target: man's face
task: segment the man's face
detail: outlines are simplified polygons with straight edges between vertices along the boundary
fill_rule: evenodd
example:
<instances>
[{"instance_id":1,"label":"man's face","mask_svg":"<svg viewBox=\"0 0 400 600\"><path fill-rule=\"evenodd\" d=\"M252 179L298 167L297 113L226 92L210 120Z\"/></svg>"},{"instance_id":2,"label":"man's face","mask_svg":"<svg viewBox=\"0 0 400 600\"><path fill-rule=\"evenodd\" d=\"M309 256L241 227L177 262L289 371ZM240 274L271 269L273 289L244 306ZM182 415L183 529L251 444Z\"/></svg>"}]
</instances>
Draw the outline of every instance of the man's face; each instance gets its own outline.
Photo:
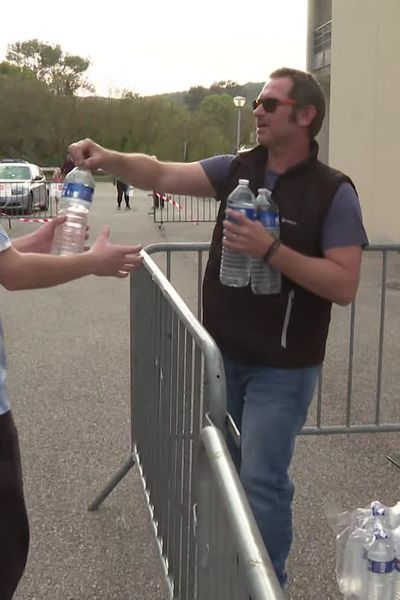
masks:
<instances>
[{"instance_id":1,"label":"man's face","mask_svg":"<svg viewBox=\"0 0 400 600\"><path fill-rule=\"evenodd\" d=\"M270 148L280 144L285 141L290 140L298 129L298 125L295 118L293 120L293 106L281 104L278 104L273 112L266 112L261 104L253 111L256 121L256 133L259 144ZM258 98L261 101L268 98L273 98L277 100L289 100L289 94L293 84L290 78L286 77L282 78L269 80L263 88Z\"/></svg>"}]
</instances>

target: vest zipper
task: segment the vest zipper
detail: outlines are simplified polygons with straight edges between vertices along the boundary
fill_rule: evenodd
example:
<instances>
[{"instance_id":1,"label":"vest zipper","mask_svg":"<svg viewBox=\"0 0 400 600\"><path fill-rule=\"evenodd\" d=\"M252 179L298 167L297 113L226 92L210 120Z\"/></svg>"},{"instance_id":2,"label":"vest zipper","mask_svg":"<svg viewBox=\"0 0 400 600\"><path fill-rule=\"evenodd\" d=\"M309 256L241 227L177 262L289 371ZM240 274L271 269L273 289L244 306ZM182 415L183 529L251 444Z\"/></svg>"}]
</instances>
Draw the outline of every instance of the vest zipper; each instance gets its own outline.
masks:
<instances>
[{"instance_id":1,"label":"vest zipper","mask_svg":"<svg viewBox=\"0 0 400 600\"><path fill-rule=\"evenodd\" d=\"M287 303L285 316L282 329L281 338L281 346L286 349L287 345L287 332L290 318L294 300L295 291L291 290L288 295L288 299Z\"/></svg>"}]
</instances>

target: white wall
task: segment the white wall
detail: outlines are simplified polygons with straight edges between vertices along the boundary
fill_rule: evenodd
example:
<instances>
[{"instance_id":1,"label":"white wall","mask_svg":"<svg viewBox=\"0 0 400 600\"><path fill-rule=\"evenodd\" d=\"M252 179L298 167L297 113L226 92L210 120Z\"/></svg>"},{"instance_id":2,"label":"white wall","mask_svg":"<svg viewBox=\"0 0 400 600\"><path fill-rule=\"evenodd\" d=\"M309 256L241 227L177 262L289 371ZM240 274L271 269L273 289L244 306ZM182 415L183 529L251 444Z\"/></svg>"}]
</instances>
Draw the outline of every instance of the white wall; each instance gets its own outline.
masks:
<instances>
[{"instance_id":1,"label":"white wall","mask_svg":"<svg viewBox=\"0 0 400 600\"><path fill-rule=\"evenodd\" d=\"M358 188L367 232L371 242L400 242L400 191L399 187L400 161L400 0L332 0L332 48L329 159L330 165L345 171L353 180Z\"/></svg>"}]
</instances>

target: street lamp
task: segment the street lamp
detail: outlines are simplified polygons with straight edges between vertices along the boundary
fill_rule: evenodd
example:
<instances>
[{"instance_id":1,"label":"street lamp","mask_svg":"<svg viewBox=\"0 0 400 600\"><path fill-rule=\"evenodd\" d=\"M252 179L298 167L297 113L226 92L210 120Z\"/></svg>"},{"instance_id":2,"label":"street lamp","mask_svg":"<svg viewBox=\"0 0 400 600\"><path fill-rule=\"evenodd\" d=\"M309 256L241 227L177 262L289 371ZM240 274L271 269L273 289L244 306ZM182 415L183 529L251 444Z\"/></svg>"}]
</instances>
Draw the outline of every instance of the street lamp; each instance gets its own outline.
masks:
<instances>
[{"instance_id":1,"label":"street lamp","mask_svg":"<svg viewBox=\"0 0 400 600\"><path fill-rule=\"evenodd\" d=\"M246 98L242 96L237 96L233 98L233 100L235 107L237 107L238 111L237 118L237 127L236 148L236 152L238 152L240 145L240 137L241 115L241 110L244 106L246 102Z\"/></svg>"}]
</instances>

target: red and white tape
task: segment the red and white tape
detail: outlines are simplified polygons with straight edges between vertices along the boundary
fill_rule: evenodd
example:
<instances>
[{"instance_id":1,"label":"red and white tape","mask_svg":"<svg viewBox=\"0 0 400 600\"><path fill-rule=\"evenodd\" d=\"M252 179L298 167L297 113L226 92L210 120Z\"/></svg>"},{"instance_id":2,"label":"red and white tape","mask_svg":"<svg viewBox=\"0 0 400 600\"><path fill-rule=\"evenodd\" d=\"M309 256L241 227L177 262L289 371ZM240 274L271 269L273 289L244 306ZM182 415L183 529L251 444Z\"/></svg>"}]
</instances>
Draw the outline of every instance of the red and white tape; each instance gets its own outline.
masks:
<instances>
[{"instance_id":1,"label":"red and white tape","mask_svg":"<svg viewBox=\"0 0 400 600\"><path fill-rule=\"evenodd\" d=\"M167 202L171 204L176 208L179 210L180 210L183 208L178 202L164 194L157 192L155 192L156 196L158 197L159 201Z\"/></svg>"},{"instance_id":2,"label":"red and white tape","mask_svg":"<svg viewBox=\"0 0 400 600\"><path fill-rule=\"evenodd\" d=\"M19 218L18 221L21 222L27 222L31 223L35 222L40 223L46 223L52 221L52 219L50 218Z\"/></svg>"}]
</instances>

